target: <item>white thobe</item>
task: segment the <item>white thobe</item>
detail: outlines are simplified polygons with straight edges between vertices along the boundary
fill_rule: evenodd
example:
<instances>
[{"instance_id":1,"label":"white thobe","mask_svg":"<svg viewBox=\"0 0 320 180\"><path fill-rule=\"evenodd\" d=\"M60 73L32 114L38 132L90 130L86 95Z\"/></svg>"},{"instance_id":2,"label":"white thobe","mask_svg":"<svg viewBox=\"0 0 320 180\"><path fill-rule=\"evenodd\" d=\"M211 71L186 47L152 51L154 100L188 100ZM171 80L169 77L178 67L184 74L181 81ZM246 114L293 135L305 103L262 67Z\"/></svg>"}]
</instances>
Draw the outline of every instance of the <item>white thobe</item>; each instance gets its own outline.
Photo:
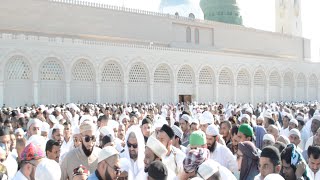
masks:
<instances>
[{"instance_id":1,"label":"white thobe","mask_svg":"<svg viewBox=\"0 0 320 180\"><path fill-rule=\"evenodd\" d=\"M9 179L12 179L15 175L16 174L18 169L18 165L16 160L13 156L11 152L10 152L7 158L3 163L7 168L7 171Z\"/></svg>"},{"instance_id":2,"label":"white thobe","mask_svg":"<svg viewBox=\"0 0 320 180\"><path fill-rule=\"evenodd\" d=\"M183 170L183 160L184 160L186 155L179 149L173 146L171 146L172 149L169 155L164 157L162 161L166 166L168 170L169 169L172 170L175 174L177 177Z\"/></svg>"},{"instance_id":3,"label":"white thobe","mask_svg":"<svg viewBox=\"0 0 320 180\"><path fill-rule=\"evenodd\" d=\"M318 170L317 173L313 173L313 172L310 173L312 178L315 180L319 180L320 178L320 170Z\"/></svg>"},{"instance_id":4,"label":"white thobe","mask_svg":"<svg viewBox=\"0 0 320 180\"><path fill-rule=\"evenodd\" d=\"M221 164L223 166L230 170L232 172L236 172L237 170L237 164L235 156L233 156L232 152L226 146L222 145L221 144L216 142L216 147L214 151L212 152L210 152L210 158Z\"/></svg>"},{"instance_id":5,"label":"white thobe","mask_svg":"<svg viewBox=\"0 0 320 180\"><path fill-rule=\"evenodd\" d=\"M282 135L288 138L289 136L289 128L284 129L282 128L281 127L280 134L281 135Z\"/></svg>"},{"instance_id":6,"label":"white thobe","mask_svg":"<svg viewBox=\"0 0 320 180\"><path fill-rule=\"evenodd\" d=\"M307 141L305 145L305 148L303 149L307 150L309 146L312 146L313 144L314 136L313 136L311 137L307 140Z\"/></svg>"},{"instance_id":7,"label":"white thobe","mask_svg":"<svg viewBox=\"0 0 320 180\"><path fill-rule=\"evenodd\" d=\"M64 160L62 158L62 157L71 150L73 149L73 144L74 146L73 139L70 137L69 141L67 142L64 140L61 146L60 151L60 161Z\"/></svg>"},{"instance_id":8,"label":"white thobe","mask_svg":"<svg viewBox=\"0 0 320 180\"><path fill-rule=\"evenodd\" d=\"M22 171L18 171L12 180L27 180L29 179L25 177L21 172Z\"/></svg>"}]
</instances>

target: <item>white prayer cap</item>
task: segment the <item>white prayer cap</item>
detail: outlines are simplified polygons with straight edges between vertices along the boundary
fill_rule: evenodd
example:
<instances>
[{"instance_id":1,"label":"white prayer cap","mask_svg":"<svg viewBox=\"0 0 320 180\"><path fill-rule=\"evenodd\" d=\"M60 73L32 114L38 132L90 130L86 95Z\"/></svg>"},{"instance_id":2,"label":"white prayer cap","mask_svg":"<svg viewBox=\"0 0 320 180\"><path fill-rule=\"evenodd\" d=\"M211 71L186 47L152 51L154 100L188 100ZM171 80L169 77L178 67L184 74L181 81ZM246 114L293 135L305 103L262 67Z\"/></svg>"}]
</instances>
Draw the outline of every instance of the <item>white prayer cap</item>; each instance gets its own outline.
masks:
<instances>
[{"instance_id":1,"label":"white prayer cap","mask_svg":"<svg viewBox=\"0 0 320 180\"><path fill-rule=\"evenodd\" d=\"M80 129L80 133L82 133L86 131L92 130L94 133L95 129L95 126L92 122L88 121L86 121L82 123L79 128Z\"/></svg>"},{"instance_id":2,"label":"white prayer cap","mask_svg":"<svg viewBox=\"0 0 320 180\"><path fill-rule=\"evenodd\" d=\"M316 120L320 121L320 115L314 115L312 118L312 120Z\"/></svg>"},{"instance_id":3,"label":"white prayer cap","mask_svg":"<svg viewBox=\"0 0 320 180\"><path fill-rule=\"evenodd\" d=\"M241 120L245 118L250 121L251 118L250 117L248 114L242 114L241 119L240 123L241 122L243 121Z\"/></svg>"},{"instance_id":4,"label":"white prayer cap","mask_svg":"<svg viewBox=\"0 0 320 180\"><path fill-rule=\"evenodd\" d=\"M196 118L192 118L189 123L190 124L194 123L198 125L199 125L199 120Z\"/></svg>"},{"instance_id":5,"label":"white prayer cap","mask_svg":"<svg viewBox=\"0 0 320 180\"><path fill-rule=\"evenodd\" d=\"M265 134L263 137L263 141L268 140L274 143L275 143L275 139L273 135L271 134Z\"/></svg>"},{"instance_id":6,"label":"white prayer cap","mask_svg":"<svg viewBox=\"0 0 320 180\"><path fill-rule=\"evenodd\" d=\"M35 172L35 180L60 180L61 176L61 172L60 165L55 161L50 159L44 158L37 166Z\"/></svg>"},{"instance_id":7,"label":"white prayer cap","mask_svg":"<svg viewBox=\"0 0 320 180\"><path fill-rule=\"evenodd\" d=\"M266 180L285 180L280 174L272 173L273 174L269 174L263 179Z\"/></svg>"},{"instance_id":8,"label":"white prayer cap","mask_svg":"<svg viewBox=\"0 0 320 180\"><path fill-rule=\"evenodd\" d=\"M56 107L55 110L59 112L61 112L61 108L60 107Z\"/></svg>"},{"instance_id":9,"label":"white prayer cap","mask_svg":"<svg viewBox=\"0 0 320 180\"><path fill-rule=\"evenodd\" d=\"M24 113L25 118L30 118L30 114L31 113L28 112Z\"/></svg>"},{"instance_id":10,"label":"white prayer cap","mask_svg":"<svg viewBox=\"0 0 320 180\"><path fill-rule=\"evenodd\" d=\"M58 129L63 131L64 130L64 126L60 124L55 124L52 129Z\"/></svg>"},{"instance_id":11,"label":"white prayer cap","mask_svg":"<svg viewBox=\"0 0 320 180\"><path fill-rule=\"evenodd\" d=\"M80 134L80 130L79 127L75 126L72 131L73 135Z\"/></svg>"},{"instance_id":12,"label":"white prayer cap","mask_svg":"<svg viewBox=\"0 0 320 180\"><path fill-rule=\"evenodd\" d=\"M304 121L304 117L300 115L299 115L295 118L299 121L300 119L300 121Z\"/></svg>"},{"instance_id":13,"label":"white prayer cap","mask_svg":"<svg viewBox=\"0 0 320 180\"><path fill-rule=\"evenodd\" d=\"M39 127L40 129L42 125L42 121L40 121L40 120L35 118L35 119L28 120L30 121L27 123L27 130L29 130L30 126L34 124L34 127Z\"/></svg>"},{"instance_id":14,"label":"white prayer cap","mask_svg":"<svg viewBox=\"0 0 320 180\"><path fill-rule=\"evenodd\" d=\"M291 119L290 122L291 123L295 124L298 128L298 121L295 119Z\"/></svg>"},{"instance_id":15,"label":"white prayer cap","mask_svg":"<svg viewBox=\"0 0 320 180\"><path fill-rule=\"evenodd\" d=\"M161 128L164 124L168 125L168 122L161 116L157 117L159 118L154 119L154 123L153 127L154 129Z\"/></svg>"},{"instance_id":16,"label":"white prayer cap","mask_svg":"<svg viewBox=\"0 0 320 180\"><path fill-rule=\"evenodd\" d=\"M118 129L119 125L119 122L118 122L114 120L109 120L108 123L108 127L109 125L112 129L116 129L114 128Z\"/></svg>"},{"instance_id":17,"label":"white prayer cap","mask_svg":"<svg viewBox=\"0 0 320 180\"><path fill-rule=\"evenodd\" d=\"M214 162L213 160L209 159L207 160L200 165L198 169L198 174L197 176L205 179L209 179L212 175L219 171L219 164Z\"/></svg>"},{"instance_id":18,"label":"white prayer cap","mask_svg":"<svg viewBox=\"0 0 320 180\"><path fill-rule=\"evenodd\" d=\"M54 124L58 124L59 123L55 116L53 115L49 115L49 120Z\"/></svg>"},{"instance_id":19,"label":"white prayer cap","mask_svg":"<svg viewBox=\"0 0 320 180\"><path fill-rule=\"evenodd\" d=\"M180 119L182 119L186 121L187 122L188 122L192 119L189 115L185 114L183 114Z\"/></svg>"},{"instance_id":20,"label":"white prayer cap","mask_svg":"<svg viewBox=\"0 0 320 180\"><path fill-rule=\"evenodd\" d=\"M295 129L291 129L289 132L289 136L292 135L296 135L300 138L298 139L301 139L301 134L298 129L294 128Z\"/></svg>"},{"instance_id":21,"label":"white prayer cap","mask_svg":"<svg viewBox=\"0 0 320 180\"><path fill-rule=\"evenodd\" d=\"M283 135L280 135L277 140L278 141L282 142L286 145L290 143L290 140L288 139L289 138Z\"/></svg>"},{"instance_id":22,"label":"white prayer cap","mask_svg":"<svg viewBox=\"0 0 320 180\"><path fill-rule=\"evenodd\" d=\"M173 130L175 135L178 136L182 141L183 136L183 132L180 127L179 127L175 125L173 125L172 127L172 131Z\"/></svg>"},{"instance_id":23,"label":"white prayer cap","mask_svg":"<svg viewBox=\"0 0 320 180\"><path fill-rule=\"evenodd\" d=\"M14 133L15 134L19 134L17 133L21 134L24 134L24 132L22 128L17 128Z\"/></svg>"},{"instance_id":24,"label":"white prayer cap","mask_svg":"<svg viewBox=\"0 0 320 180\"><path fill-rule=\"evenodd\" d=\"M85 121L88 121L93 122L93 119L91 115L86 114L86 115L81 116L80 120L80 124L81 124Z\"/></svg>"},{"instance_id":25,"label":"white prayer cap","mask_svg":"<svg viewBox=\"0 0 320 180\"><path fill-rule=\"evenodd\" d=\"M129 172L130 168L130 166L129 162L127 158L121 158L119 159L119 163L120 171L123 172L124 171Z\"/></svg>"},{"instance_id":26,"label":"white prayer cap","mask_svg":"<svg viewBox=\"0 0 320 180\"><path fill-rule=\"evenodd\" d=\"M205 119L209 119L211 122L211 124L214 120L213 114L211 112L207 111L206 111L202 114Z\"/></svg>"},{"instance_id":27,"label":"white prayer cap","mask_svg":"<svg viewBox=\"0 0 320 180\"><path fill-rule=\"evenodd\" d=\"M130 117L127 115L124 114L120 115L119 120L121 123L123 120L124 119L130 120Z\"/></svg>"},{"instance_id":28,"label":"white prayer cap","mask_svg":"<svg viewBox=\"0 0 320 180\"><path fill-rule=\"evenodd\" d=\"M103 136L110 135L114 138L115 137L114 132L112 128L107 126L105 126L101 128L100 131L100 132Z\"/></svg>"},{"instance_id":29,"label":"white prayer cap","mask_svg":"<svg viewBox=\"0 0 320 180\"><path fill-rule=\"evenodd\" d=\"M120 153L112 146L106 146L108 147L104 147L100 152L98 158L98 163L99 163L104 160L114 155L118 155Z\"/></svg>"},{"instance_id":30,"label":"white prayer cap","mask_svg":"<svg viewBox=\"0 0 320 180\"><path fill-rule=\"evenodd\" d=\"M199 121L201 125L206 124L212 124L213 123L213 119L205 118L203 115L203 114L199 116Z\"/></svg>"},{"instance_id":31,"label":"white prayer cap","mask_svg":"<svg viewBox=\"0 0 320 180\"><path fill-rule=\"evenodd\" d=\"M157 137L152 136L151 135L148 139L146 146L151 149L153 153L157 155L158 157L163 158L167 153L168 152L166 148L160 141L155 138Z\"/></svg>"},{"instance_id":32,"label":"white prayer cap","mask_svg":"<svg viewBox=\"0 0 320 180\"><path fill-rule=\"evenodd\" d=\"M212 124L208 126L206 130L206 134L210 136L215 136L219 135L219 130L217 126L213 124Z\"/></svg>"},{"instance_id":33,"label":"white prayer cap","mask_svg":"<svg viewBox=\"0 0 320 180\"><path fill-rule=\"evenodd\" d=\"M272 117L271 112L267 110L267 112L266 110L263 114L263 117L266 118L272 119Z\"/></svg>"},{"instance_id":34,"label":"white prayer cap","mask_svg":"<svg viewBox=\"0 0 320 180\"><path fill-rule=\"evenodd\" d=\"M41 129L40 127L41 132L45 132L49 133L50 127L50 126L47 122L43 122L42 125Z\"/></svg>"},{"instance_id":35,"label":"white prayer cap","mask_svg":"<svg viewBox=\"0 0 320 180\"><path fill-rule=\"evenodd\" d=\"M247 107L246 109L245 107L245 112L252 114L253 114L253 111L251 107Z\"/></svg>"},{"instance_id":36,"label":"white prayer cap","mask_svg":"<svg viewBox=\"0 0 320 180\"><path fill-rule=\"evenodd\" d=\"M283 117L285 117L289 118L290 121L293 117L290 113L284 112L282 113Z\"/></svg>"}]
</instances>

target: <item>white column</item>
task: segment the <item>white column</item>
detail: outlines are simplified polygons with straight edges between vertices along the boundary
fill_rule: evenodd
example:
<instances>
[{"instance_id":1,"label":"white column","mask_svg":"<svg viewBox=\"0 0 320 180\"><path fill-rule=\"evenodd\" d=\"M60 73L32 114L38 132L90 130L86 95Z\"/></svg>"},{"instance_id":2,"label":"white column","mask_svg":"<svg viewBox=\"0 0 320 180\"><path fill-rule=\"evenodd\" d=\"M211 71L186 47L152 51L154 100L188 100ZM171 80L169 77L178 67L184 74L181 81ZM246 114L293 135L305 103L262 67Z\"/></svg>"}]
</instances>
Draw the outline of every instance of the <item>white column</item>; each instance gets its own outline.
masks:
<instances>
[{"instance_id":1,"label":"white column","mask_svg":"<svg viewBox=\"0 0 320 180\"><path fill-rule=\"evenodd\" d=\"M70 103L71 102L70 91L71 93L70 86L70 82L68 82L70 81L66 82L66 102Z\"/></svg>"},{"instance_id":2,"label":"white column","mask_svg":"<svg viewBox=\"0 0 320 180\"><path fill-rule=\"evenodd\" d=\"M233 88L234 92L233 93L233 101L236 102L237 100L237 78L234 78L234 84ZM231 102L229 103L234 103L232 102Z\"/></svg>"},{"instance_id":3,"label":"white column","mask_svg":"<svg viewBox=\"0 0 320 180\"><path fill-rule=\"evenodd\" d=\"M296 101L297 99L297 86L294 82L293 91L293 100Z\"/></svg>"},{"instance_id":4,"label":"white column","mask_svg":"<svg viewBox=\"0 0 320 180\"><path fill-rule=\"evenodd\" d=\"M2 81L0 81L0 104L1 108L4 103L4 82Z\"/></svg>"},{"instance_id":5,"label":"white column","mask_svg":"<svg viewBox=\"0 0 320 180\"><path fill-rule=\"evenodd\" d=\"M215 88L214 86L215 93L215 97L214 95L215 99L215 102L219 102L218 98L219 94L219 90L218 86L219 86L218 80L216 80L215 83Z\"/></svg>"},{"instance_id":6,"label":"white column","mask_svg":"<svg viewBox=\"0 0 320 180\"><path fill-rule=\"evenodd\" d=\"M250 88L250 97L252 105L253 103L257 103L255 102L254 101L254 91L253 93L254 84L253 79L255 78L252 78Z\"/></svg>"},{"instance_id":7,"label":"white column","mask_svg":"<svg viewBox=\"0 0 320 180\"><path fill-rule=\"evenodd\" d=\"M280 87L280 100L275 100L278 101L284 101L284 95L283 97L284 92L283 94L284 88L283 84L281 84Z\"/></svg>"},{"instance_id":8,"label":"white column","mask_svg":"<svg viewBox=\"0 0 320 180\"><path fill-rule=\"evenodd\" d=\"M265 100L268 104L270 101L270 89L269 78L266 79L265 92Z\"/></svg>"},{"instance_id":9,"label":"white column","mask_svg":"<svg viewBox=\"0 0 320 180\"><path fill-rule=\"evenodd\" d=\"M96 84L96 102L99 103L100 103L101 99L100 96L100 92L101 92L100 87L101 83L99 82L98 82Z\"/></svg>"},{"instance_id":10,"label":"white column","mask_svg":"<svg viewBox=\"0 0 320 180\"><path fill-rule=\"evenodd\" d=\"M304 98L305 96L305 101L309 101L310 100L309 95L309 85L307 81L307 84L305 88L305 93Z\"/></svg>"},{"instance_id":11,"label":"white column","mask_svg":"<svg viewBox=\"0 0 320 180\"><path fill-rule=\"evenodd\" d=\"M38 81L34 81L33 84L34 99L34 104L38 104Z\"/></svg>"},{"instance_id":12,"label":"white column","mask_svg":"<svg viewBox=\"0 0 320 180\"><path fill-rule=\"evenodd\" d=\"M123 88L124 86L123 93L124 93L123 96L123 102L126 103L128 102L128 83L126 82L124 82Z\"/></svg>"},{"instance_id":13,"label":"white column","mask_svg":"<svg viewBox=\"0 0 320 180\"><path fill-rule=\"evenodd\" d=\"M194 101L199 102L199 76L195 76L194 90L195 98L194 96Z\"/></svg>"},{"instance_id":14,"label":"white column","mask_svg":"<svg viewBox=\"0 0 320 180\"><path fill-rule=\"evenodd\" d=\"M177 82L175 78L174 77L173 84L173 97L174 103L177 103L179 101L177 91Z\"/></svg>"},{"instance_id":15,"label":"white column","mask_svg":"<svg viewBox=\"0 0 320 180\"><path fill-rule=\"evenodd\" d=\"M149 85L149 102L152 103L154 102L154 82L153 78L150 78Z\"/></svg>"}]
</instances>

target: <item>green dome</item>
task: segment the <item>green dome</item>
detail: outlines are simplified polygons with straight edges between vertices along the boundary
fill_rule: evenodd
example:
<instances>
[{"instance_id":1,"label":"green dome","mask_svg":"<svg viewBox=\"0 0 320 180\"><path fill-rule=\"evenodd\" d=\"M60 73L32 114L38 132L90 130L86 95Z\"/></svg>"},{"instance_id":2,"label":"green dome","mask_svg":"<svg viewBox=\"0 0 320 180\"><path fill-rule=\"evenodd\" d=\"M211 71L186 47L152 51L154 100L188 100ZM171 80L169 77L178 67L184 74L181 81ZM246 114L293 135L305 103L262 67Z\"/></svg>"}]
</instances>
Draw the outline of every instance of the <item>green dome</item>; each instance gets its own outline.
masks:
<instances>
[{"instance_id":1,"label":"green dome","mask_svg":"<svg viewBox=\"0 0 320 180\"><path fill-rule=\"evenodd\" d=\"M215 21L232 24L242 25L242 18L240 15L240 13L236 0L200 0L200 6L204 14L204 19L207 20Z\"/></svg>"}]
</instances>

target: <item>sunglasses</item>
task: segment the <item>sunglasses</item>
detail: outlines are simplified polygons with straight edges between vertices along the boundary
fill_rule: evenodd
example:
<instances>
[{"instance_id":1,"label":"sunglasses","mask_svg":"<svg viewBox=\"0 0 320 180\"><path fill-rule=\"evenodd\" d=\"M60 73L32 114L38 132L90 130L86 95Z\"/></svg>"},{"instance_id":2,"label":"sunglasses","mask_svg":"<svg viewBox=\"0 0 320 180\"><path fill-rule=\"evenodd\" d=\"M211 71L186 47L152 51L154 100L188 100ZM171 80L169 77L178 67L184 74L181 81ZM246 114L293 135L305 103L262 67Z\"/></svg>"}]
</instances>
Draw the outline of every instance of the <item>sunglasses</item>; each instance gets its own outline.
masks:
<instances>
[{"instance_id":1,"label":"sunglasses","mask_svg":"<svg viewBox=\"0 0 320 180\"><path fill-rule=\"evenodd\" d=\"M132 144L128 142L127 143L128 148L134 147L132 148L136 149L138 146L138 144Z\"/></svg>"},{"instance_id":2,"label":"sunglasses","mask_svg":"<svg viewBox=\"0 0 320 180\"><path fill-rule=\"evenodd\" d=\"M84 138L85 142L91 142L89 141L96 142L96 138L93 134L93 136L87 136L87 134Z\"/></svg>"},{"instance_id":3,"label":"sunglasses","mask_svg":"<svg viewBox=\"0 0 320 180\"><path fill-rule=\"evenodd\" d=\"M114 167L110 166L106 160L105 159L106 164L112 169L116 172L117 175L121 174L121 171L119 167L115 166Z\"/></svg>"}]
</instances>

